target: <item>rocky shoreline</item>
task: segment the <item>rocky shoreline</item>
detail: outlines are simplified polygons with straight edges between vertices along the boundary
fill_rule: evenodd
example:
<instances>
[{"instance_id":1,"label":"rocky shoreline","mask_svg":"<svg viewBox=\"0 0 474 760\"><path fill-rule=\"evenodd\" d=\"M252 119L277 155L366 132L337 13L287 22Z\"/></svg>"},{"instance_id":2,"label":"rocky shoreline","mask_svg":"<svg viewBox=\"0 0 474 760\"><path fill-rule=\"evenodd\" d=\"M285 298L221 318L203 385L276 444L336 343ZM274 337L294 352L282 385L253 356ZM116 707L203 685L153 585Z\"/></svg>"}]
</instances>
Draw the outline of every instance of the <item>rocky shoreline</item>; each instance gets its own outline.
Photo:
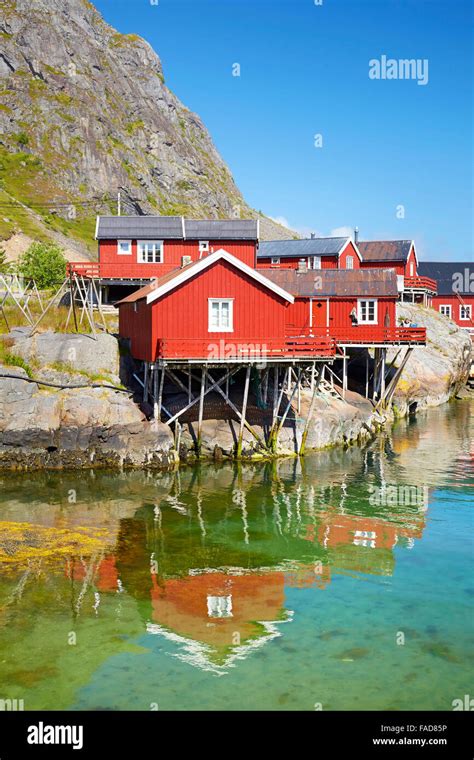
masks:
<instances>
[{"instance_id":1,"label":"rocky shoreline","mask_svg":"<svg viewBox=\"0 0 474 760\"><path fill-rule=\"evenodd\" d=\"M130 390L131 368L115 337L101 334L96 342L89 336L42 333L30 338L26 330L13 330L6 340L10 352L17 360L16 366L0 364L0 470L114 468L164 468L195 460L195 426L192 419L184 424L177 452L172 431L167 425L146 419L150 410L139 405ZM361 394L356 375L344 400L328 393L318 397L313 423L309 431L306 449L315 450L364 441L374 436L381 426L415 411L447 402L462 391L469 376L472 350L470 337L448 320L430 309L404 304L398 306L400 315L428 328L428 345L423 348L416 348L403 373L390 410L379 414ZM238 423L213 404L217 414L203 421L201 457L205 459L233 458ZM301 408L282 430L278 456L293 456L302 433L310 398L309 390L301 393ZM263 456L254 438L245 431L243 457L258 458ZM252 424L263 437L268 421L264 413L255 411L256 417Z\"/></svg>"}]
</instances>

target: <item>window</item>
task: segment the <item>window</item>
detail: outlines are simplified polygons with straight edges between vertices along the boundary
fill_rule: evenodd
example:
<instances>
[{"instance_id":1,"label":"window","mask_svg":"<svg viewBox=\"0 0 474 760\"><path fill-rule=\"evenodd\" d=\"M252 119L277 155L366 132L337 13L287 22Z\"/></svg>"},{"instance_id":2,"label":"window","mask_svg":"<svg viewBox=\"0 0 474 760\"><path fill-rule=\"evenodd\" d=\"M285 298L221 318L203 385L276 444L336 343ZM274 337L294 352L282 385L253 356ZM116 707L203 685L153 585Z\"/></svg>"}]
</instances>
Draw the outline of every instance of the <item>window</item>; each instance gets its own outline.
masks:
<instances>
[{"instance_id":1,"label":"window","mask_svg":"<svg viewBox=\"0 0 474 760\"><path fill-rule=\"evenodd\" d=\"M460 313L460 320L471 320L472 316L472 309L471 305L461 305L459 315Z\"/></svg>"},{"instance_id":2,"label":"window","mask_svg":"<svg viewBox=\"0 0 474 760\"><path fill-rule=\"evenodd\" d=\"M362 299L358 301L358 319L359 323L364 324L377 324L377 300L373 299L362 300Z\"/></svg>"},{"instance_id":3,"label":"window","mask_svg":"<svg viewBox=\"0 0 474 760\"><path fill-rule=\"evenodd\" d=\"M138 263L163 263L163 241L137 241L137 259Z\"/></svg>"},{"instance_id":4,"label":"window","mask_svg":"<svg viewBox=\"0 0 474 760\"><path fill-rule=\"evenodd\" d=\"M354 261L353 256L349 256L349 254L346 258L346 269L353 269L354 267Z\"/></svg>"},{"instance_id":5,"label":"window","mask_svg":"<svg viewBox=\"0 0 474 760\"><path fill-rule=\"evenodd\" d=\"M130 255L132 252L132 241L130 240L118 240L117 243L117 251L118 255Z\"/></svg>"},{"instance_id":6,"label":"window","mask_svg":"<svg viewBox=\"0 0 474 760\"><path fill-rule=\"evenodd\" d=\"M410 262L410 266L409 269L410 273L410 277L413 277L414 275L414 263L412 262Z\"/></svg>"},{"instance_id":7,"label":"window","mask_svg":"<svg viewBox=\"0 0 474 760\"><path fill-rule=\"evenodd\" d=\"M280 264L280 258L278 257L272 257L271 260L271 265L274 266L279 266Z\"/></svg>"},{"instance_id":8,"label":"window","mask_svg":"<svg viewBox=\"0 0 474 760\"><path fill-rule=\"evenodd\" d=\"M215 596L207 595L207 603L208 617L215 618L227 618L232 617L232 596Z\"/></svg>"},{"instance_id":9,"label":"window","mask_svg":"<svg viewBox=\"0 0 474 760\"><path fill-rule=\"evenodd\" d=\"M308 257L308 269L321 269L321 257L319 256L312 256Z\"/></svg>"},{"instance_id":10,"label":"window","mask_svg":"<svg viewBox=\"0 0 474 760\"><path fill-rule=\"evenodd\" d=\"M233 332L233 299L209 299L209 313L208 328L209 332Z\"/></svg>"},{"instance_id":11,"label":"window","mask_svg":"<svg viewBox=\"0 0 474 760\"><path fill-rule=\"evenodd\" d=\"M209 251L209 241L199 241L199 252L202 253L208 253Z\"/></svg>"},{"instance_id":12,"label":"window","mask_svg":"<svg viewBox=\"0 0 474 760\"><path fill-rule=\"evenodd\" d=\"M451 305L440 305L439 310L440 314L441 314L446 317L451 318L452 314L452 309Z\"/></svg>"}]
</instances>

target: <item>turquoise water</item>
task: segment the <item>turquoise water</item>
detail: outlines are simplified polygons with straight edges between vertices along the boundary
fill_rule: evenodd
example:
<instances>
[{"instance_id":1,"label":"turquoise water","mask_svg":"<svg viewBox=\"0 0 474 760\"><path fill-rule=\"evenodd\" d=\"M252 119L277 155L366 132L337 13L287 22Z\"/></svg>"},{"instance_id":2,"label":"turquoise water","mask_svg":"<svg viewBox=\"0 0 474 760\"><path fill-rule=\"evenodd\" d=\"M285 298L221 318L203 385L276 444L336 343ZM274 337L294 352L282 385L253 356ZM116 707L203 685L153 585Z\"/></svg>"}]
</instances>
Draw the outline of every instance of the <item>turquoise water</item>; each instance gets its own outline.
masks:
<instances>
[{"instance_id":1,"label":"turquoise water","mask_svg":"<svg viewBox=\"0 0 474 760\"><path fill-rule=\"evenodd\" d=\"M452 709L452 701L472 692L474 615L472 489L474 483L473 404L465 401L420 414L416 420L402 421L371 445L310 455L303 461L285 460L275 464L201 466L170 473L65 473L0 477L0 698L24 699L25 709L160 709L381 710Z\"/></svg>"}]
</instances>

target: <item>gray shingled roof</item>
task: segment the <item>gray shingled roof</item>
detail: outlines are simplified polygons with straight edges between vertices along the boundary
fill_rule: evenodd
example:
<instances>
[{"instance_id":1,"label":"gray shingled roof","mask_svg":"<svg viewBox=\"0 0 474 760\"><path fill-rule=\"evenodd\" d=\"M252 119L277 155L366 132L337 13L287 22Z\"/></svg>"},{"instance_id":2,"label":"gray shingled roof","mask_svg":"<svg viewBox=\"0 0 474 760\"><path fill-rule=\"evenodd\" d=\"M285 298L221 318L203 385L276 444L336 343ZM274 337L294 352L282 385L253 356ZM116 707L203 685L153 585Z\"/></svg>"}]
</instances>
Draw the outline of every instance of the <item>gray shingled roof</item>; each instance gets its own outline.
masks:
<instances>
[{"instance_id":1,"label":"gray shingled roof","mask_svg":"<svg viewBox=\"0 0 474 760\"><path fill-rule=\"evenodd\" d=\"M474 296L474 266L471 262L466 261L462 262L433 262L421 261L418 265L418 273L420 276L429 277L438 281L438 295L453 296L457 292L461 295L467 295ZM470 275L472 275L472 285L470 282ZM469 290L471 286L473 290Z\"/></svg>"},{"instance_id":2,"label":"gray shingled roof","mask_svg":"<svg viewBox=\"0 0 474 760\"><path fill-rule=\"evenodd\" d=\"M300 296L325 297L329 296L338 297L350 296L357 297L398 297L397 275L394 269L383 269L343 270L329 269L311 270L303 273L290 269L260 269L262 273L276 284L296 297Z\"/></svg>"},{"instance_id":3,"label":"gray shingled roof","mask_svg":"<svg viewBox=\"0 0 474 760\"><path fill-rule=\"evenodd\" d=\"M359 241L357 245L363 262L386 262L401 261L406 262L411 249L412 244L412 240L400 240L396 241Z\"/></svg>"},{"instance_id":4,"label":"gray shingled roof","mask_svg":"<svg viewBox=\"0 0 474 760\"><path fill-rule=\"evenodd\" d=\"M142 215L144 216L100 216L98 220L97 239L183 239L183 221L182 217ZM256 241L258 237L258 220L184 220L185 238L193 240L249 240Z\"/></svg>"},{"instance_id":5,"label":"gray shingled roof","mask_svg":"<svg viewBox=\"0 0 474 760\"><path fill-rule=\"evenodd\" d=\"M306 257L312 255L323 256L338 255L348 239L347 237L330 237L328 238L317 238L290 240L280 240L261 242L259 248L257 255L258 259L272 257Z\"/></svg>"}]
</instances>

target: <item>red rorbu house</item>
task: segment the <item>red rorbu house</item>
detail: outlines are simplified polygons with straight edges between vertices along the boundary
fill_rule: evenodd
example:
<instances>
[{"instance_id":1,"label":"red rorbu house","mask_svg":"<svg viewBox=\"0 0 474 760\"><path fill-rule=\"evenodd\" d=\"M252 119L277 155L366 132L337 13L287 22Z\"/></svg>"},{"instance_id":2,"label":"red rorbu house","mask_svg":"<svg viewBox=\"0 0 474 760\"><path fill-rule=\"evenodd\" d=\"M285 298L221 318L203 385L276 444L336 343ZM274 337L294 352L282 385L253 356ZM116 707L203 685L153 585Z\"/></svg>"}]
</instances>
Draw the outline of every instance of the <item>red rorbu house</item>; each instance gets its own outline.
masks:
<instances>
[{"instance_id":1,"label":"red rorbu house","mask_svg":"<svg viewBox=\"0 0 474 760\"><path fill-rule=\"evenodd\" d=\"M306 337L295 337L293 332L287 333L288 307L294 303L294 296L283 287L226 250L220 249L182 267L172 270L118 302L120 336L129 339L132 356L136 359L150 363L169 360L176 362L208 362L221 363L260 359L286 360L293 357L330 358L335 354L335 342L326 334L317 340Z\"/></svg>"},{"instance_id":2,"label":"red rorbu house","mask_svg":"<svg viewBox=\"0 0 474 760\"><path fill-rule=\"evenodd\" d=\"M329 335L341 346L368 346L394 344L424 344L426 337L425 328L397 326L396 305L399 296L397 275L394 269L372 270L340 270L328 269L317 272L300 269L265 270L268 278L294 296L294 302L288 306L286 330L289 334L322 336Z\"/></svg>"},{"instance_id":3,"label":"red rorbu house","mask_svg":"<svg viewBox=\"0 0 474 760\"><path fill-rule=\"evenodd\" d=\"M397 241L358 241L357 246L362 258L361 269L379 269L394 268L398 277L401 300L421 303L426 306L430 306L433 298L437 291L437 281L429 277L420 275L418 271L419 266L414 241L410 240L399 240Z\"/></svg>"},{"instance_id":4,"label":"red rorbu house","mask_svg":"<svg viewBox=\"0 0 474 760\"><path fill-rule=\"evenodd\" d=\"M79 262L68 265L72 271L87 278L95 278L102 304L112 304L130 294L156 277L160 277L189 263L198 261L212 253L223 248L230 254L251 267L255 267L259 227L259 220L188 220L181 217L151 216L99 216L96 225L96 238L98 242L98 263Z\"/></svg>"},{"instance_id":5,"label":"red rorbu house","mask_svg":"<svg viewBox=\"0 0 474 760\"><path fill-rule=\"evenodd\" d=\"M356 246L350 237L336 237L320 238L313 237L306 239L269 241L260 243L257 254L257 266L261 269L295 269L303 267L310 269L359 269L361 264L361 256Z\"/></svg>"},{"instance_id":6,"label":"red rorbu house","mask_svg":"<svg viewBox=\"0 0 474 760\"><path fill-rule=\"evenodd\" d=\"M474 269L469 267L467 262L420 262L419 269L421 275L437 279L438 289L437 295L433 297L433 308L446 317L452 320L460 327L468 331L474 341Z\"/></svg>"}]
</instances>

